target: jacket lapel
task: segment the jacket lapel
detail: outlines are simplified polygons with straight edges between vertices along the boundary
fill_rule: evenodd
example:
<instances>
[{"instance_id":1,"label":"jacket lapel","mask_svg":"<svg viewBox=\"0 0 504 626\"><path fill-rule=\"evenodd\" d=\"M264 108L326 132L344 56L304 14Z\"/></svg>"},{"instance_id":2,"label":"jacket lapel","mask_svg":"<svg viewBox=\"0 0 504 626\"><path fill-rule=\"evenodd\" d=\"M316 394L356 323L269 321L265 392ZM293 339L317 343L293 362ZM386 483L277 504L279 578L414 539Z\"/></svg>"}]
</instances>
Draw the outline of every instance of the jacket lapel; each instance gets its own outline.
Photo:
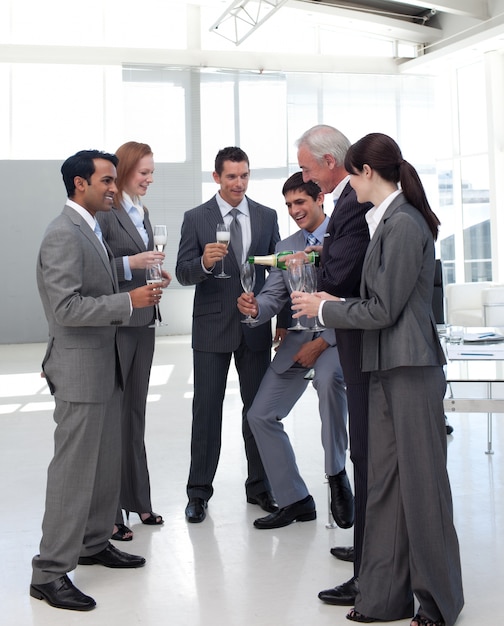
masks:
<instances>
[{"instance_id":1,"label":"jacket lapel","mask_svg":"<svg viewBox=\"0 0 504 626\"><path fill-rule=\"evenodd\" d=\"M382 219L375 232L367 248L363 264L362 274L364 275L367 269L370 257L374 249L378 244L381 239L384 226L386 222L397 210L401 206L405 204L406 200L403 193L401 193L395 198L385 212ZM364 284L361 281L361 290Z\"/></svg>"},{"instance_id":2,"label":"jacket lapel","mask_svg":"<svg viewBox=\"0 0 504 626\"><path fill-rule=\"evenodd\" d=\"M133 223L126 210L122 208L113 208L112 210L115 212L120 223L124 229L128 234L134 242L140 253L141 252L145 252L146 248L143 240L135 225Z\"/></svg>"}]
</instances>

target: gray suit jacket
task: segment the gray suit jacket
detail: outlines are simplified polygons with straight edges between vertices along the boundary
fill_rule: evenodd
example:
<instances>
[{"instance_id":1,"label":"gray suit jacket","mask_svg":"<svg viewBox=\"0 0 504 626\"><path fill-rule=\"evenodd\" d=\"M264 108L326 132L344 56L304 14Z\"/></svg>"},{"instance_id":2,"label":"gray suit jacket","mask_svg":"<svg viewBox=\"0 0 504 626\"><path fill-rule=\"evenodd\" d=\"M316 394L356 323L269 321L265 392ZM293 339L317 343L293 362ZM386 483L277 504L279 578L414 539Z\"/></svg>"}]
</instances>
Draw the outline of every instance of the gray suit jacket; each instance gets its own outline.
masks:
<instances>
[{"instance_id":1,"label":"gray suit jacket","mask_svg":"<svg viewBox=\"0 0 504 626\"><path fill-rule=\"evenodd\" d=\"M259 308L258 320L262 322L267 320L281 312L285 305L290 303L290 287L288 283L288 271L273 268L267 278L263 288L256 297ZM293 358L303 344L313 340L313 334L306 331L289 331L280 346L272 362L271 366L276 373L283 373L293 365ZM299 230L276 245L276 252L288 250L299 251L305 249L306 245L303 231ZM319 335L331 346L336 346L335 332L333 329L327 329ZM302 318L303 325L310 325L313 321Z\"/></svg>"},{"instance_id":2,"label":"gray suit jacket","mask_svg":"<svg viewBox=\"0 0 504 626\"><path fill-rule=\"evenodd\" d=\"M37 265L37 284L49 327L49 340L43 364L43 369L52 394L65 401L86 403L91 402L105 402L111 397L115 384L117 352L115 342L117 325L128 324L130 313L130 300L128 295L118 293L117 278L107 255L95 234L79 214L69 206L65 206L62 213L48 226L41 245Z\"/></svg>"},{"instance_id":3,"label":"gray suit jacket","mask_svg":"<svg viewBox=\"0 0 504 626\"><path fill-rule=\"evenodd\" d=\"M145 269L132 270L132 279L129 281L125 279L124 274L123 256L131 256L145 251L154 249L153 233L148 212L144 207L144 224L149 238L147 247L127 212L122 208L113 208L108 212L98 212L97 217L103 235L114 255L114 263L118 278L120 292L127 292L146 284ZM129 326L143 326L148 325L152 322L154 315L154 307L146 307L133 310Z\"/></svg>"},{"instance_id":4,"label":"gray suit jacket","mask_svg":"<svg viewBox=\"0 0 504 626\"><path fill-rule=\"evenodd\" d=\"M361 298L350 299L345 302L326 302L323 309L323 318L326 325L337 328L364 328L362 363L363 371L386 370L403 366L425 366L445 364L445 359L439 341L431 304L434 281L435 255L433 238L425 220L419 211L408 203L402 193L396 197L388 208L368 247L364 261L361 285Z\"/></svg>"},{"instance_id":5,"label":"gray suit jacket","mask_svg":"<svg viewBox=\"0 0 504 626\"><path fill-rule=\"evenodd\" d=\"M195 350L210 352L232 352L236 350L244 337L248 347L254 351L264 350L271 346L271 324L264 324L250 328L241 322L242 316L237 308L236 301L243 290L240 283L239 266L231 247L225 259L225 271L232 276L228 279L216 279L202 269L201 260L205 245L216 241L216 227L223 219L215 197L201 205L188 211L184 215L176 267L176 276L181 285L195 285L192 334L192 345ZM265 255L273 253L280 238L276 211L247 198L250 213L251 229L251 243L248 255ZM256 270L255 294L262 288L265 278L265 267L257 265ZM219 261L213 269L213 273L219 273L221 265Z\"/></svg>"}]
</instances>

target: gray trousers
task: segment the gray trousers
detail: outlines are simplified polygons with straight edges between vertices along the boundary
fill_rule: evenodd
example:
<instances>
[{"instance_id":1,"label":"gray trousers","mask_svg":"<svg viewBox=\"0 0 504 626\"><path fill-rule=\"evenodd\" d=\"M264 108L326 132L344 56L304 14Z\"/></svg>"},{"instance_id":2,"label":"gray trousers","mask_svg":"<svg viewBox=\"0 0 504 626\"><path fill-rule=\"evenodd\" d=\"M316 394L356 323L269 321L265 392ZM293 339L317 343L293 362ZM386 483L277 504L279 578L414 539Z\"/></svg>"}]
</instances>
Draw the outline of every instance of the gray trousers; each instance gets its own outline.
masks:
<instances>
[{"instance_id":1,"label":"gray trousers","mask_svg":"<svg viewBox=\"0 0 504 626\"><path fill-rule=\"evenodd\" d=\"M248 420L263 462L264 467L274 495L280 508L305 498L309 492L299 472L293 448L281 420L288 415L305 390L309 381L303 378L309 370L296 364L280 374L270 365L262 381L253 403L248 413ZM325 471L327 475L334 475L345 467L347 444L347 433L346 429L347 415L346 395L337 348L333 346L326 349L316 361L313 385L318 394L321 423L321 437L325 455Z\"/></svg>"},{"instance_id":2,"label":"gray trousers","mask_svg":"<svg viewBox=\"0 0 504 626\"><path fill-rule=\"evenodd\" d=\"M357 610L367 616L387 621L399 620L413 615L413 594L418 599L423 614L434 621L442 618L448 626L453 625L463 605L463 597L458 539L454 528L451 491L446 467L447 447L443 405L446 383L441 366L427 367L404 367L371 373L370 382L368 492L362 561L359 575L360 591L355 604Z\"/></svg>"},{"instance_id":3,"label":"gray trousers","mask_svg":"<svg viewBox=\"0 0 504 626\"><path fill-rule=\"evenodd\" d=\"M76 568L79 556L92 556L105 548L112 533L119 495L121 453L120 448L120 391L116 385L111 401L104 403L71 403L56 399L54 418L57 424L54 436L55 452L48 469L45 513L42 526L43 535L40 546L40 554L34 557L32 583L37 584L49 583Z\"/></svg>"}]
</instances>

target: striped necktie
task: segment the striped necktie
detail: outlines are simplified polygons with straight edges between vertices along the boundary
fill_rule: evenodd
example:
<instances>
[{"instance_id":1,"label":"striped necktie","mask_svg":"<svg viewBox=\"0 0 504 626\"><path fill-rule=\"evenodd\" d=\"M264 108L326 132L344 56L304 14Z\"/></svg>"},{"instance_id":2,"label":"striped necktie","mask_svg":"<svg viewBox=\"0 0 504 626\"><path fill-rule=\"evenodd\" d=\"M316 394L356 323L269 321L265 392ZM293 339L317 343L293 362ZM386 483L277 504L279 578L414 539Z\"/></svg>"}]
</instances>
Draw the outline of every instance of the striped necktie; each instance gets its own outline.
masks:
<instances>
[{"instance_id":1,"label":"striped necktie","mask_svg":"<svg viewBox=\"0 0 504 626\"><path fill-rule=\"evenodd\" d=\"M307 242L308 246L312 246L319 245L320 242L319 241L316 236L312 233L309 233L307 237Z\"/></svg>"},{"instance_id":2,"label":"striped necktie","mask_svg":"<svg viewBox=\"0 0 504 626\"><path fill-rule=\"evenodd\" d=\"M238 265L242 265L243 247L242 236L242 232L240 224L238 220L238 216L240 213L239 209L234 208L229 212L233 217L230 226L230 244L233 250L236 259L238 263Z\"/></svg>"}]
</instances>

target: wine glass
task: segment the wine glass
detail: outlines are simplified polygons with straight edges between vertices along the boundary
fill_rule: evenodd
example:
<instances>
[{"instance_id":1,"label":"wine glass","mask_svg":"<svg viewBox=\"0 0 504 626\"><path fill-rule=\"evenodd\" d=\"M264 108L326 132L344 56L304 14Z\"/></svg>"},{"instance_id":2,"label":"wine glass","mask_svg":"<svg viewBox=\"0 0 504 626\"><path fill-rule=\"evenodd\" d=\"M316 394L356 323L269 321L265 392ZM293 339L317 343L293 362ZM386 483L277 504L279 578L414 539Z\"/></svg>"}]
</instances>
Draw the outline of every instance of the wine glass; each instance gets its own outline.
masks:
<instances>
[{"instance_id":1,"label":"wine glass","mask_svg":"<svg viewBox=\"0 0 504 626\"><path fill-rule=\"evenodd\" d=\"M317 270L315 266L311 263L306 263L304 266L304 271L305 277L304 287L306 292L312 294L317 292ZM314 324L307 330L311 331L316 332L325 330L325 328L319 324L318 315L314 319Z\"/></svg>"},{"instance_id":2,"label":"wine glass","mask_svg":"<svg viewBox=\"0 0 504 626\"><path fill-rule=\"evenodd\" d=\"M288 282L292 291L303 291L304 287L304 259L292 258L287 263ZM311 330L301 324L300 319L298 318L295 325L288 328L288 330L293 330L297 331L306 330Z\"/></svg>"},{"instance_id":3,"label":"wine glass","mask_svg":"<svg viewBox=\"0 0 504 626\"><path fill-rule=\"evenodd\" d=\"M240 278L243 289L246 293L252 292L254 288L255 284L255 266L247 261L241 265L240 270ZM249 313L241 322L251 325L258 323L258 320L254 319Z\"/></svg>"},{"instance_id":4,"label":"wine glass","mask_svg":"<svg viewBox=\"0 0 504 626\"><path fill-rule=\"evenodd\" d=\"M148 285L155 284L162 284L163 280L162 272L162 268L160 264L156 264L146 267L146 282ZM157 327L166 325L162 321L159 304L155 304L155 320L154 324L150 325L149 328Z\"/></svg>"},{"instance_id":5,"label":"wine glass","mask_svg":"<svg viewBox=\"0 0 504 626\"><path fill-rule=\"evenodd\" d=\"M155 225L153 231L154 239L154 243L155 249L159 252L163 252L167 241L167 229L166 225Z\"/></svg>"},{"instance_id":6,"label":"wine glass","mask_svg":"<svg viewBox=\"0 0 504 626\"><path fill-rule=\"evenodd\" d=\"M229 244L230 238L230 234L229 225L223 223L217 224L216 235L216 239L217 243L221 243L226 245L226 248ZM230 278L230 276L224 272L224 257L222 257L221 264L221 272L213 277L217 278Z\"/></svg>"}]
</instances>

